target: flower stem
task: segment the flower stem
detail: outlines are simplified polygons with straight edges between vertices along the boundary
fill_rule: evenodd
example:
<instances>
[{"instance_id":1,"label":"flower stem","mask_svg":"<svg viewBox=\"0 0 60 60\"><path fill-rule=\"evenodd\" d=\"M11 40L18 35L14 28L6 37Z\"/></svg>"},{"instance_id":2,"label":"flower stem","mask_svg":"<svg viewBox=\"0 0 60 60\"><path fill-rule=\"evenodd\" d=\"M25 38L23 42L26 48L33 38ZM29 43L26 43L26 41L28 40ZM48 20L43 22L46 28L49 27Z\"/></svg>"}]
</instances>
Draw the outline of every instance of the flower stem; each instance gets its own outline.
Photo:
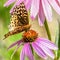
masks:
<instances>
[{"instance_id":1,"label":"flower stem","mask_svg":"<svg viewBox=\"0 0 60 60\"><path fill-rule=\"evenodd\" d=\"M50 32L47 21L45 19L44 25L48 36L49 40L51 40L51 36Z\"/></svg>"},{"instance_id":2,"label":"flower stem","mask_svg":"<svg viewBox=\"0 0 60 60\"><path fill-rule=\"evenodd\" d=\"M32 52L33 56L34 54L33 49L31 45L30 43L30 45Z\"/></svg>"},{"instance_id":3,"label":"flower stem","mask_svg":"<svg viewBox=\"0 0 60 60\"><path fill-rule=\"evenodd\" d=\"M58 21L58 28L56 32L57 33L56 36L55 42L58 47L58 49L55 54L56 54L57 60L59 60L60 56L60 20L56 20Z\"/></svg>"}]
</instances>

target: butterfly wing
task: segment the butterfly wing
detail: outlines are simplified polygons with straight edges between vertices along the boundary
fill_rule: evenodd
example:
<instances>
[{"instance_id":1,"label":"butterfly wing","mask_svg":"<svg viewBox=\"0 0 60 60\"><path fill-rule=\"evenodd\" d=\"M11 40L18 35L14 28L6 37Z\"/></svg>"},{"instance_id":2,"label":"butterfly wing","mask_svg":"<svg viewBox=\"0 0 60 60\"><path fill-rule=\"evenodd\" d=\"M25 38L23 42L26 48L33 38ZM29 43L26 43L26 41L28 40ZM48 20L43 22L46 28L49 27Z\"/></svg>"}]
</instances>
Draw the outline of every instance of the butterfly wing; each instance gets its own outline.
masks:
<instances>
[{"instance_id":1,"label":"butterfly wing","mask_svg":"<svg viewBox=\"0 0 60 60\"><path fill-rule=\"evenodd\" d=\"M19 20L23 26L24 25L29 24L28 15L28 13L23 2L21 3L20 4L20 5L15 6L13 10L12 14L14 14L18 15Z\"/></svg>"}]
</instances>

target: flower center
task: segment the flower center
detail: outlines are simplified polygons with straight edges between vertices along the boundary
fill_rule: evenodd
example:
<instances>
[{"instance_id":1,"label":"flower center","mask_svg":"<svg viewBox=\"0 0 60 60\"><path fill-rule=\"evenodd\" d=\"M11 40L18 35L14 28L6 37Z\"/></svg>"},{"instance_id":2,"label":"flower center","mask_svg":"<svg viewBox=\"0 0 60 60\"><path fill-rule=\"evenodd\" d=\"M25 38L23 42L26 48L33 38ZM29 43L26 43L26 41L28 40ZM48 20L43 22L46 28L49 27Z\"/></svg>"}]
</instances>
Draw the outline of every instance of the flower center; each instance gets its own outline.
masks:
<instances>
[{"instance_id":1,"label":"flower center","mask_svg":"<svg viewBox=\"0 0 60 60\"><path fill-rule=\"evenodd\" d=\"M23 33L23 38L24 42L32 42L37 38L38 34L33 30L29 30L29 31Z\"/></svg>"}]
</instances>

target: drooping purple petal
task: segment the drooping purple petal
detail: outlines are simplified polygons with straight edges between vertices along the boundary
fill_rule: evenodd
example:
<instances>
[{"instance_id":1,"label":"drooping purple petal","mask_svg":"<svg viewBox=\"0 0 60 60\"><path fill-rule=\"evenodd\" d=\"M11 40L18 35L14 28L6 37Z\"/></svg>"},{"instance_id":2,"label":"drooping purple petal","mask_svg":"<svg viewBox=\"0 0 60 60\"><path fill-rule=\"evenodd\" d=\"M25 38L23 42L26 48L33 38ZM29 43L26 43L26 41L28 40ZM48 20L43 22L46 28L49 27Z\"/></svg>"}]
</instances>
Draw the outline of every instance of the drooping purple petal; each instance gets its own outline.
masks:
<instances>
[{"instance_id":1,"label":"drooping purple petal","mask_svg":"<svg viewBox=\"0 0 60 60\"><path fill-rule=\"evenodd\" d=\"M18 5L24 1L25 0L17 0L13 7L11 8L10 13L12 13L15 6Z\"/></svg>"},{"instance_id":2,"label":"drooping purple petal","mask_svg":"<svg viewBox=\"0 0 60 60\"><path fill-rule=\"evenodd\" d=\"M30 15L32 19L34 19L38 13L39 9L39 1L41 0L32 0L31 7Z\"/></svg>"},{"instance_id":3,"label":"drooping purple petal","mask_svg":"<svg viewBox=\"0 0 60 60\"><path fill-rule=\"evenodd\" d=\"M60 7L60 0L56 0L57 3Z\"/></svg>"},{"instance_id":4,"label":"drooping purple petal","mask_svg":"<svg viewBox=\"0 0 60 60\"><path fill-rule=\"evenodd\" d=\"M51 50L48 48L42 45L42 47L40 44L40 46L47 55L54 59L55 56L54 55L52 51L53 50Z\"/></svg>"},{"instance_id":5,"label":"drooping purple petal","mask_svg":"<svg viewBox=\"0 0 60 60\"><path fill-rule=\"evenodd\" d=\"M43 26L42 25L44 24L45 18L44 12L42 6L41 0L40 0L39 9L38 17L39 25Z\"/></svg>"},{"instance_id":6,"label":"drooping purple petal","mask_svg":"<svg viewBox=\"0 0 60 60\"><path fill-rule=\"evenodd\" d=\"M55 56L54 55L52 51L53 50L51 50L40 43L39 45L39 42L35 42L45 53L49 56L54 59Z\"/></svg>"},{"instance_id":7,"label":"drooping purple petal","mask_svg":"<svg viewBox=\"0 0 60 60\"><path fill-rule=\"evenodd\" d=\"M17 0L13 7L11 8L10 13L12 13L13 12L13 8L17 5L18 5L24 1L25 0Z\"/></svg>"},{"instance_id":8,"label":"drooping purple petal","mask_svg":"<svg viewBox=\"0 0 60 60\"><path fill-rule=\"evenodd\" d=\"M45 59L47 58L46 54L44 52L38 45L33 42L32 45L32 46L34 50L37 54L38 55L42 58Z\"/></svg>"},{"instance_id":9,"label":"drooping purple petal","mask_svg":"<svg viewBox=\"0 0 60 60\"><path fill-rule=\"evenodd\" d=\"M59 48L53 43L47 39L43 38L39 38L36 40L40 43L38 44L41 44L49 48L49 49L56 50Z\"/></svg>"},{"instance_id":10,"label":"drooping purple petal","mask_svg":"<svg viewBox=\"0 0 60 60\"><path fill-rule=\"evenodd\" d=\"M60 0L58 0L58 1L60 5Z\"/></svg>"},{"instance_id":11,"label":"drooping purple petal","mask_svg":"<svg viewBox=\"0 0 60 60\"><path fill-rule=\"evenodd\" d=\"M4 5L4 6L8 6L17 0L8 0Z\"/></svg>"},{"instance_id":12,"label":"drooping purple petal","mask_svg":"<svg viewBox=\"0 0 60 60\"><path fill-rule=\"evenodd\" d=\"M20 41L17 41L10 45L8 48L9 49L15 46L16 45L18 45L22 43L22 40L18 40Z\"/></svg>"},{"instance_id":13,"label":"drooping purple petal","mask_svg":"<svg viewBox=\"0 0 60 60\"><path fill-rule=\"evenodd\" d=\"M18 5L24 1L25 0L17 0L15 4L16 5Z\"/></svg>"},{"instance_id":14,"label":"drooping purple petal","mask_svg":"<svg viewBox=\"0 0 60 60\"><path fill-rule=\"evenodd\" d=\"M20 56L20 60L25 60L25 47L23 47L23 49L21 51Z\"/></svg>"},{"instance_id":15,"label":"drooping purple petal","mask_svg":"<svg viewBox=\"0 0 60 60\"><path fill-rule=\"evenodd\" d=\"M19 44L14 51L11 56L11 60L12 58L20 46L20 44Z\"/></svg>"},{"instance_id":16,"label":"drooping purple petal","mask_svg":"<svg viewBox=\"0 0 60 60\"><path fill-rule=\"evenodd\" d=\"M25 54L29 59L30 60L34 60L34 59L31 48L29 43L25 43L27 44L24 44Z\"/></svg>"},{"instance_id":17,"label":"drooping purple petal","mask_svg":"<svg viewBox=\"0 0 60 60\"><path fill-rule=\"evenodd\" d=\"M30 9L32 0L24 0L25 5L27 10L29 10Z\"/></svg>"},{"instance_id":18,"label":"drooping purple petal","mask_svg":"<svg viewBox=\"0 0 60 60\"><path fill-rule=\"evenodd\" d=\"M55 0L48 0L48 1L57 13L60 15L60 7Z\"/></svg>"},{"instance_id":19,"label":"drooping purple petal","mask_svg":"<svg viewBox=\"0 0 60 60\"><path fill-rule=\"evenodd\" d=\"M46 17L48 21L51 21L52 19L52 10L50 5L47 0L41 0L44 12Z\"/></svg>"}]
</instances>

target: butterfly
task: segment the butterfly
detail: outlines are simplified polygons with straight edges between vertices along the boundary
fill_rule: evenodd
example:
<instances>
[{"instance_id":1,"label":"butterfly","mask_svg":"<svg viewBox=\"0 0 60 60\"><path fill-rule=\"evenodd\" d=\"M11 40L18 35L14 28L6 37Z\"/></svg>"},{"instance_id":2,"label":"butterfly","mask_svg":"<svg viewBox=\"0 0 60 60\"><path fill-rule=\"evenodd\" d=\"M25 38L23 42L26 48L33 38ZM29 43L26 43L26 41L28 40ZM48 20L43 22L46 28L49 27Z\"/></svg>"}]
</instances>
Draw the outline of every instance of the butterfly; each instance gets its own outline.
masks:
<instances>
[{"instance_id":1,"label":"butterfly","mask_svg":"<svg viewBox=\"0 0 60 60\"><path fill-rule=\"evenodd\" d=\"M9 32L8 33L4 35L4 39L12 35L25 31L25 32L30 29L31 25L29 25L28 13L23 2L21 3L20 4L20 5L15 6L12 13L11 12L11 17L9 27Z\"/></svg>"}]
</instances>

